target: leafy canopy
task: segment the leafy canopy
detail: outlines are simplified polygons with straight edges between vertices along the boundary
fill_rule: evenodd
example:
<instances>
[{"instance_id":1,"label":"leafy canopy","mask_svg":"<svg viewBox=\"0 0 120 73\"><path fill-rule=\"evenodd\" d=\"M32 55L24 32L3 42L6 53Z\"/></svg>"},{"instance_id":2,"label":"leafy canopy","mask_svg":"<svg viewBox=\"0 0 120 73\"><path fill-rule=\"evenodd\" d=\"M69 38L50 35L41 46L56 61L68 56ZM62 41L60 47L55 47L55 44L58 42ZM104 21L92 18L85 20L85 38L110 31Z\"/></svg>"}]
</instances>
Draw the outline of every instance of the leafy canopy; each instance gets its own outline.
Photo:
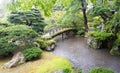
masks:
<instances>
[{"instance_id":1,"label":"leafy canopy","mask_svg":"<svg viewBox=\"0 0 120 73\"><path fill-rule=\"evenodd\" d=\"M26 10L24 11L31 9L33 7L37 7L44 10L45 15L48 16L50 15L53 10L52 9L54 5L60 5L62 4L64 6L68 6L72 0L33 0L35 1L27 0L12 0L7 6L8 9L13 11L22 10ZM59 3L60 4L58 4L58 3Z\"/></svg>"}]
</instances>

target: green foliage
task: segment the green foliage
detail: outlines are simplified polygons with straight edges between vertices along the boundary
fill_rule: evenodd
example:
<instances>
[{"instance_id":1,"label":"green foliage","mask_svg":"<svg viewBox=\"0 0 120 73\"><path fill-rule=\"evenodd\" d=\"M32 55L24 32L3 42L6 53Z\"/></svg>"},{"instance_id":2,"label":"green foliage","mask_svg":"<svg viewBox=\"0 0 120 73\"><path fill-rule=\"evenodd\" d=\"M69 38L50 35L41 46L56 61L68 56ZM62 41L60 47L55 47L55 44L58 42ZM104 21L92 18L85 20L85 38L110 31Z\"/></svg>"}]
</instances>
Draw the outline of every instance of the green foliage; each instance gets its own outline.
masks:
<instances>
[{"instance_id":1,"label":"green foliage","mask_svg":"<svg viewBox=\"0 0 120 73\"><path fill-rule=\"evenodd\" d=\"M76 71L76 73L83 73L81 68L77 68Z\"/></svg>"},{"instance_id":2,"label":"green foliage","mask_svg":"<svg viewBox=\"0 0 120 73\"><path fill-rule=\"evenodd\" d=\"M33 1L29 0L23 1L25 0L14 0L16 1L12 0L11 1L7 6L8 9L14 11L20 10L20 9L25 11L30 9L34 6L39 7L37 8L43 9L45 15L47 16L51 15L51 14L53 11L53 9L52 9L55 4L55 6L59 6L63 5L65 7L69 6L69 4L70 4L72 0L37 0Z\"/></svg>"},{"instance_id":3,"label":"green foliage","mask_svg":"<svg viewBox=\"0 0 120 73\"><path fill-rule=\"evenodd\" d=\"M56 44L56 41L54 40L48 40L45 38L40 38L36 40L36 41L39 45L40 48L44 49L51 45L52 44Z\"/></svg>"},{"instance_id":4,"label":"green foliage","mask_svg":"<svg viewBox=\"0 0 120 73\"><path fill-rule=\"evenodd\" d=\"M47 43L48 45L55 44L56 44L56 41L54 40L48 40Z\"/></svg>"},{"instance_id":5,"label":"green foliage","mask_svg":"<svg viewBox=\"0 0 120 73\"><path fill-rule=\"evenodd\" d=\"M41 47L42 49L47 47L47 42L45 40L41 39L37 39L36 41L39 45L40 49Z\"/></svg>"},{"instance_id":6,"label":"green foliage","mask_svg":"<svg viewBox=\"0 0 120 73\"><path fill-rule=\"evenodd\" d=\"M117 39L114 41L112 49L110 51L111 54L114 55L120 55L120 34L118 32Z\"/></svg>"},{"instance_id":7,"label":"green foliage","mask_svg":"<svg viewBox=\"0 0 120 73\"><path fill-rule=\"evenodd\" d=\"M29 27L25 25L12 25L14 26L3 27L0 31L0 55L2 55L6 54L15 50L22 49L26 48L24 47L28 47L32 46L32 43L34 39L35 38L39 35Z\"/></svg>"},{"instance_id":8,"label":"green foliage","mask_svg":"<svg viewBox=\"0 0 120 73\"><path fill-rule=\"evenodd\" d=\"M71 73L70 69L66 68L67 69L63 69L63 73Z\"/></svg>"},{"instance_id":9,"label":"green foliage","mask_svg":"<svg viewBox=\"0 0 120 73\"><path fill-rule=\"evenodd\" d=\"M81 5L82 1L78 0L71 0L71 3L68 8L67 8L65 13L62 17L60 21L61 24L69 26L73 26L77 28L78 29L82 27L83 27L84 22L82 21L84 21L83 16L81 12L82 6ZM87 4L86 0L83 0L84 7L85 9L87 5L85 4Z\"/></svg>"},{"instance_id":10,"label":"green foliage","mask_svg":"<svg viewBox=\"0 0 120 73\"><path fill-rule=\"evenodd\" d=\"M77 18L79 18L79 16L76 16L81 13L80 12L80 10L85 9L85 11L84 15L86 15L87 4L87 0L38 0L32 1L28 0L25 2L24 0L20 0L20 1L18 0L14 1L9 4L8 5L8 9L13 10L11 11L20 10L18 9L23 10L27 10L31 8L33 6L38 7L36 8L40 8L45 12L43 13L47 16L51 15L53 11L53 7L61 6L65 8L62 9L65 11L71 12L73 18L72 19L72 23L70 21L70 24L73 24L76 26L76 24L78 24L83 26L84 25L78 23L83 22L78 20L82 20ZM85 28L87 29L87 24L85 24L86 26ZM68 24L70 20L69 18L68 22ZM67 18L68 17L64 18L67 19ZM13 8L14 6L14 10ZM76 15L74 15L75 13ZM87 18L86 19L87 21Z\"/></svg>"},{"instance_id":11,"label":"green foliage","mask_svg":"<svg viewBox=\"0 0 120 73\"><path fill-rule=\"evenodd\" d=\"M117 11L120 7L120 0L115 0L114 3L116 9Z\"/></svg>"},{"instance_id":12,"label":"green foliage","mask_svg":"<svg viewBox=\"0 0 120 73\"><path fill-rule=\"evenodd\" d=\"M92 4L93 2L94 6L96 4L96 0L90 0Z\"/></svg>"},{"instance_id":13,"label":"green foliage","mask_svg":"<svg viewBox=\"0 0 120 73\"><path fill-rule=\"evenodd\" d=\"M120 12L119 14L120 9L119 11L115 12L115 13L110 20L106 22L106 29L110 32L114 32L116 29L115 28L118 23L118 27L120 27L120 17L119 19L120 15Z\"/></svg>"},{"instance_id":14,"label":"green foliage","mask_svg":"<svg viewBox=\"0 0 120 73\"><path fill-rule=\"evenodd\" d=\"M22 51L22 52L26 59L26 61L29 61L36 58L39 58L42 53L42 50L40 48L34 47L33 48L29 48Z\"/></svg>"},{"instance_id":15,"label":"green foliage","mask_svg":"<svg viewBox=\"0 0 120 73\"><path fill-rule=\"evenodd\" d=\"M81 15L78 11L73 13L70 12L66 12L62 18L61 17L60 23L64 25L71 26L73 26L77 28L79 27L83 27L83 18L82 13Z\"/></svg>"},{"instance_id":16,"label":"green foliage","mask_svg":"<svg viewBox=\"0 0 120 73\"><path fill-rule=\"evenodd\" d=\"M88 11L89 14L93 16L100 16L103 20L104 25L105 24L107 20L112 18L113 13L110 11L114 9L114 6L111 1L111 4L109 0L91 0L93 4L93 8Z\"/></svg>"},{"instance_id":17,"label":"green foliage","mask_svg":"<svg viewBox=\"0 0 120 73\"><path fill-rule=\"evenodd\" d=\"M33 8L35 9L30 9L32 10L23 12L21 11L11 12L11 13L8 17L8 21L11 23L13 23L17 25L20 24L25 24L32 27L32 29L39 33L42 32L43 32L43 30L46 24L45 24L43 20L44 20L42 17L41 13L40 12L37 8Z\"/></svg>"},{"instance_id":18,"label":"green foliage","mask_svg":"<svg viewBox=\"0 0 120 73\"><path fill-rule=\"evenodd\" d=\"M94 68L93 68L87 73L114 73L114 71L110 69L106 68L96 67Z\"/></svg>"},{"instance_id":19,"label":"green foliage","mask_svg":"<svg viewBox=\"0 0 120 73\"><path fill-rule=\"evenodd\" d=\"M97 5L93 7L89 12L90 15L97 16L102 16L103 17L104 15L105 18L109 17L110 13L110 11L107 7L99 5Z\"/></svg>"},{"instance_id":20,"label":"green foliage","mask_svg":"<svg viewBox=\"0 0 120 73\"><path fill-rule=\"evenodd\" d=\"M82 35L86 32L83 30L78 30L77 34L80 35Z\"/></svg>"},{"instance_id":21,"label":"green foliage","mask_svg":"<svg viewBox=\"0 0 120 73\"><path fill-rule=\"evenodd\" d=\"M89 31L87 35L91 37L94 37L95 40L99 40L103 41L112 39L114 36L112 33L108 33L103 31L91 31L90 33Z\"/></svg>"},{"instance_id":22,"label":"green foliage","mask_svg":"<svg viewBox=\"0 0 120 73\"><path fill-rule=\"evenodd\" d=\"M104 20L100 17L99 16L95 17L92 18L92 17L88 15L89 23L88 21L88 26L91 27L96 27L100 25L103 21Z\"/></svg>"},{"instance_id":23,"label":"green foliage","mask_svg":"<svg viewBox=\"0 0 120 73\"><path fill-rule=\"evenodd\" d=\"M114 42L114 46L120 46L120 34L118 34L117 37L116 41Z\"/></svg>"},{"instance_id":24,"label":"green foliage","mask_svg":"<svg viewBox=\"0 0 120 73\"><path fill-rule=\"evenodd\" d=\"M117 47L113 47L110 51L110 54L113 55L120 55L120 51L118 46Z\"/></svg>"},{"instance_id":25,"label":"green foliage","mask_svg":"<svg viewBox=\"0 0 120 73\"><path fill-rule=\"evenodd\" d=\"M44 30L46 30L59 26L57 27L61 26L65 26L66 25L61 25L60 22L60 20L63 16L65 12L66 11L54 11L52 15L50 17L46 17L45 20L47 24L47 26L45 26Z\"/></svg>"},{"instance_id":26,"label":"green foliage","mask_svg":"<svg viewBox=\"0 0 120 73\"><path fill-rule=\"evenodd\" d=\"M108 4L110 2L107 0L90 0L92 4L93 3L95 5L100 5L100 4L104 5L104 6Z\"/></svg>"}]
</instances>

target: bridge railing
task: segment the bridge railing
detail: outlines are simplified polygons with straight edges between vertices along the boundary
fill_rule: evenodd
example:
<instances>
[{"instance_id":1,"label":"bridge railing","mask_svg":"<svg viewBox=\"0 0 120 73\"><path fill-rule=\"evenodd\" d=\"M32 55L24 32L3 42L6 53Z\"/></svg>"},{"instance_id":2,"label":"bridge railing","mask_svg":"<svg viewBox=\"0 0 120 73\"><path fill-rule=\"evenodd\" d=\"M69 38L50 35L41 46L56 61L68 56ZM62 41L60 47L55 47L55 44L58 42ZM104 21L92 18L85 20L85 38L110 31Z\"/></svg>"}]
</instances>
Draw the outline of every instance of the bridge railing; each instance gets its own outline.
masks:
<instances>
[{"instance_id":1,"label":"bridge railing","mask_svg":"<svg viewBox=\"0 0 120 73\"><path fill-rule=\"evenodd\" d=\"M73 28L73 26L55 26L57 27L53 27L49 29L44 31L43 35L46 36L51 35L61 30L68 28Z\"/></svg>"}]
</instances>

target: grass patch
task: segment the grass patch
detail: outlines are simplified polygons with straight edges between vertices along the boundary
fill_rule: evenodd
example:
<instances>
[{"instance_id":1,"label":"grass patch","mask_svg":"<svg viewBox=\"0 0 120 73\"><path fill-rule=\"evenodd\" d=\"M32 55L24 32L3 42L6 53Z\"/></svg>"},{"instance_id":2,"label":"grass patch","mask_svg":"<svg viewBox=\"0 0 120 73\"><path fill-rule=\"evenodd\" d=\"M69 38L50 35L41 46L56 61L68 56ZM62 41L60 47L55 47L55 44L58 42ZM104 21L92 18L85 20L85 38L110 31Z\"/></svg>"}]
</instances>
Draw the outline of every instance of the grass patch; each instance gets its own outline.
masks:
<instances>
[{"instance_id":1,"label":"grass patch","mask_svg":"<svg viewBox=\"0 0 120 73\"><path fill-rule=\"evenodd\" d=\"M114 71L108 68L96 67L94 68L93 68L87 73L114 73Z\"/></svg>"},{"instance_id":2,"label":"grass patch","mask_svg":"<svg viewBox=\"0 0 120 73\"><path fill-rule=\"evenodd\" d=\"M69 61L63 58L57 57L59 58L56 58L43 64L43 65L39 67L36 73L49 73L59 70L63 70L67 69L71 72L69 73L74 73L74 69L73 71L72 66Z\"/></svg>"},{"instance_id":3,"label":"grass patch","mask_svg":"<svg viewBox=\"0 0 120 73\"><path fill-rule=\"evenodd\" d=\"M56 70L67 69L65 68L70 69L71 73L74 73L72 67L72 66L69 61L61 57L60 57L48 52L43 52L40 58L40 59L32 61L27 62L18 66L14 67L10 69L4 69L3 66L5 63L9 61L12 57L8 58L2 58L0 61L0 73L49 73Z\"/></svg>"}]
</instances>

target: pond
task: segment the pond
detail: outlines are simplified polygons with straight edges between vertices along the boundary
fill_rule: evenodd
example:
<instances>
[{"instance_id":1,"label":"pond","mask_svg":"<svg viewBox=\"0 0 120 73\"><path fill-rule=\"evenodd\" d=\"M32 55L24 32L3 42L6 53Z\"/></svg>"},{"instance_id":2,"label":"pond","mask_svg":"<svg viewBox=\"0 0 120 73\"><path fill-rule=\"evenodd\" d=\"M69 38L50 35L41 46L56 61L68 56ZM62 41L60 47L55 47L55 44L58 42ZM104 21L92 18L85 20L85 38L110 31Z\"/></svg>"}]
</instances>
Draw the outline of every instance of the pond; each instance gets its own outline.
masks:
<instances>
[{"instance_id":1,"label":"pond","mask_svg":"<svg viewBox=\"0 0 120 73\"><path fill-rule=\"evenodd\" d=\"M66 40L60 41L57 43L57 47L56 48L53 52L53 53L66 58L73 64L74 68L78 68L79 67L83 69L83 73L87 73L89 69L93 68L91 67L97 67L95 66L100 67L110 68L112 69L116 72L114 73L119 73L120 71L120 62L119 64L120 60L120 56L116 56L110 55L109 50L110 49L93 49L88 47L86 43L86 39L82 37L77 37L75 38L76 37L72 38Z\"/></svg>"}]
</instances>

